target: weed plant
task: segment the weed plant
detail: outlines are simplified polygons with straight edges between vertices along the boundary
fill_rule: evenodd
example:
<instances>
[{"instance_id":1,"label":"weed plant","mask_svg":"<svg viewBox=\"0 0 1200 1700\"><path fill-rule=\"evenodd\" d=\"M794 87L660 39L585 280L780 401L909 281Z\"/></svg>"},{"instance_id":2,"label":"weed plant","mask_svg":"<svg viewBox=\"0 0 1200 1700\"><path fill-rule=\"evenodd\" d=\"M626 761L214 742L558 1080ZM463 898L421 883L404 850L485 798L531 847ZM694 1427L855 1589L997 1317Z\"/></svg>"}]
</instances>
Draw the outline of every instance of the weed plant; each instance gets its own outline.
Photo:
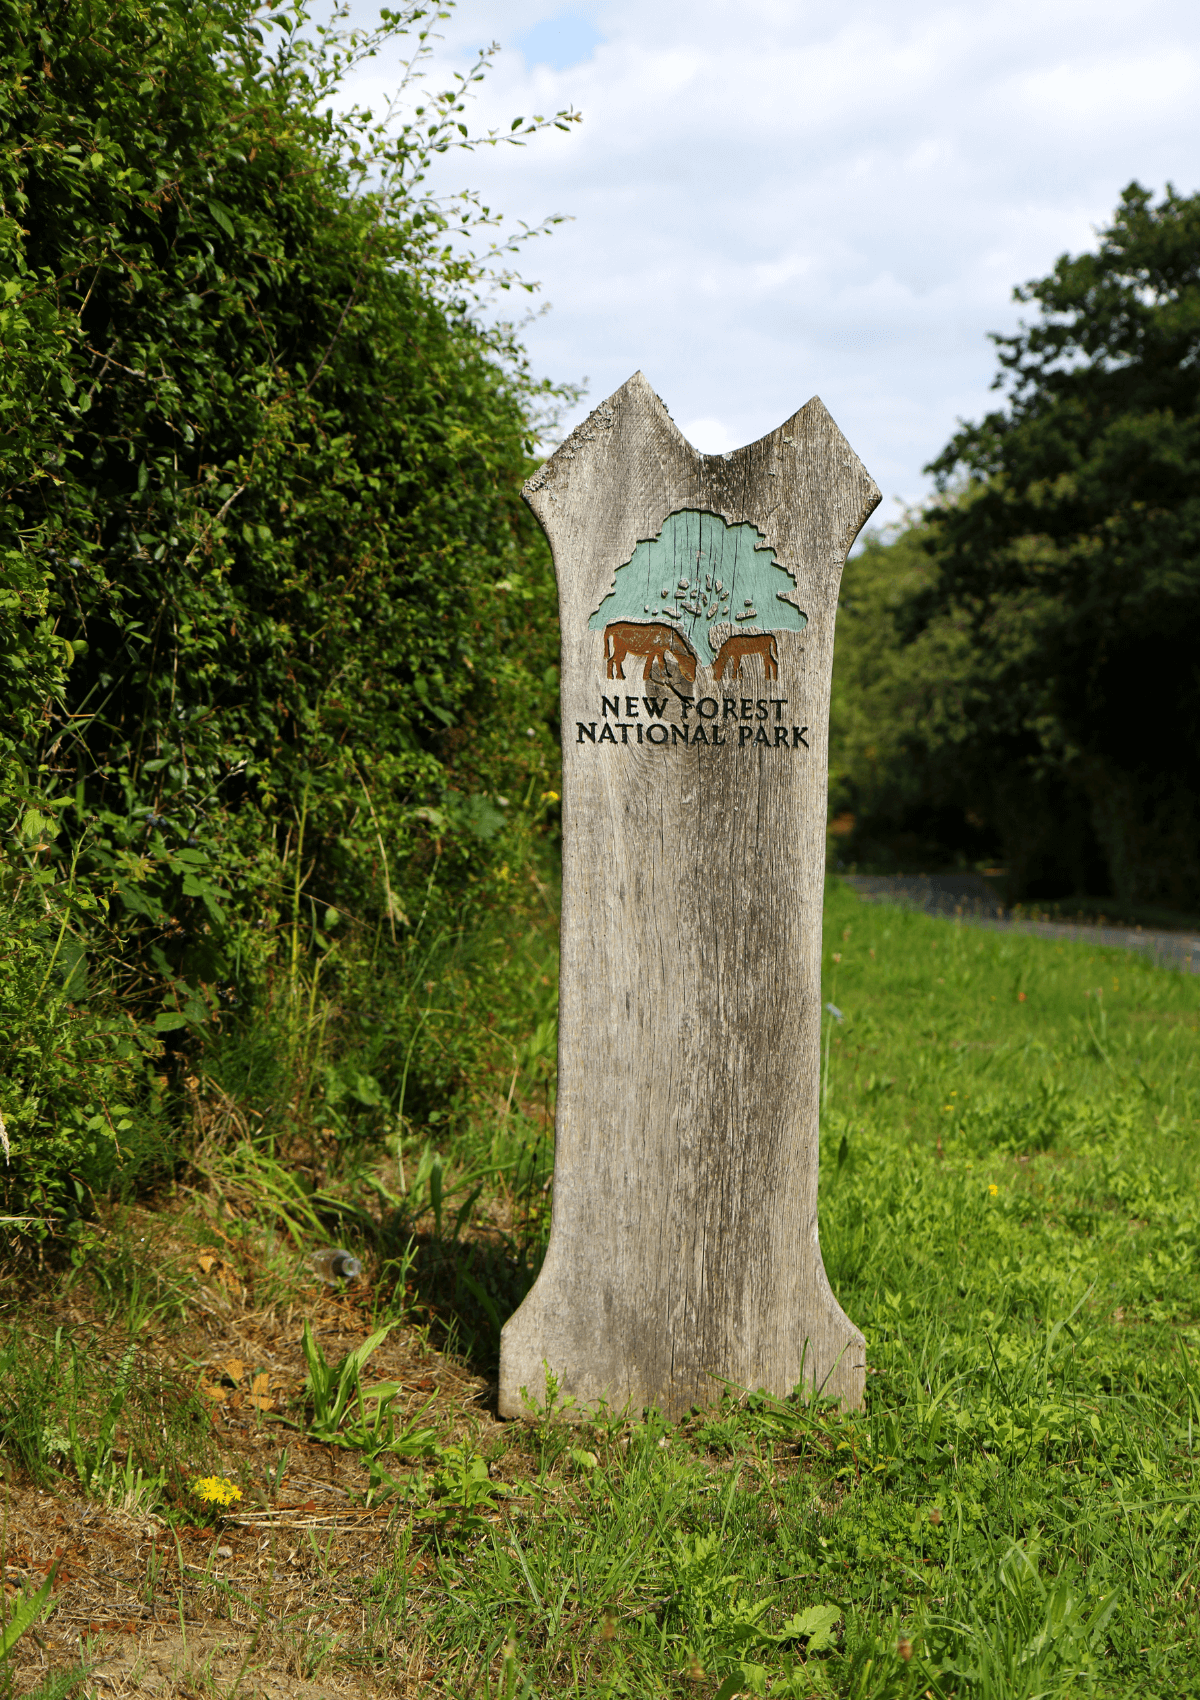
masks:
<instances>
[{"instance_id":1,"label":"weed plant","mask_svg":"<svg viewBox=\"0 0 1200 1700\"><path fill-rule=\"evenodd\" d=\"M72 1474L83 1493L123 1511L145 1511L178 1497L193 1457L203 1459L208 1449L206 1414L186 1383L165 1373L132 1343L116 1357L93 1338L69 1338L61 1328L50 1339L23 1331L12 1332L0 1350L0 1446L9 1469L16 1466L38 1486L49 1486Z\"/></svg>"}]
</instances>

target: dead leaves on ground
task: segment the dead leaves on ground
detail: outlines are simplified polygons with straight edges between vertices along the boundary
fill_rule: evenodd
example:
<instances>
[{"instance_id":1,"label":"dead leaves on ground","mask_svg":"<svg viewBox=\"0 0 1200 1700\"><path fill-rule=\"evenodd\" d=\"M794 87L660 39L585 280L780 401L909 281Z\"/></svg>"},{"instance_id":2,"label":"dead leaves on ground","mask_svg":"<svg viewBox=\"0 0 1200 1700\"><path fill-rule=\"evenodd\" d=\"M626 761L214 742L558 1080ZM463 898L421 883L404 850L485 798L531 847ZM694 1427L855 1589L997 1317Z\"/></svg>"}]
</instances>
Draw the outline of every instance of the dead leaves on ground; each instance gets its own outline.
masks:
<instances>
[{"instance_id":1,"label":"dead leaves on ground","mask_svg":"<svg viewBox=\"0 0 1200 1700\"><path fill-rule=\"evenodd\" d=\"M244 1405L261 1412L269 1412L281 1407L294 1389L293 1384L276 1379L275 1393L271 1390L272 1378L269 1372L263 1370L248 1376L243 1360L229 1357L215 1367L220 1379L214 1380L201 1377L200 1388L201 1395L214 1405L227 1404L230 1410L236 1411Z\"/></svg>"}]
</instances>

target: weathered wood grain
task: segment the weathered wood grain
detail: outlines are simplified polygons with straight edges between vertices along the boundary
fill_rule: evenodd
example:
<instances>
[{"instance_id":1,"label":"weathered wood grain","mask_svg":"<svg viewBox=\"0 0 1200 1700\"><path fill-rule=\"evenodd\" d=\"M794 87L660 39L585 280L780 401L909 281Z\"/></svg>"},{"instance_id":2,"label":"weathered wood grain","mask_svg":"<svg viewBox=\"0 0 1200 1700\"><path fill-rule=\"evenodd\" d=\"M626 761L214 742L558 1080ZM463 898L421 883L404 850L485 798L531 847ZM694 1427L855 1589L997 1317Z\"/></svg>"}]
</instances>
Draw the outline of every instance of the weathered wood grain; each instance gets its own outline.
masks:
<instances>
[{"instance_id":1,"label":"weathered wood grain","mask_svg":"<svg viewBox=\"0 0 1200 1700\"><path fill-rule=\"evenodd\" d=\"M702 456L689 445L639 373L580 425L525 488L553 548L561 610L564 846L559 1070L552 1232L538 1283L502 1331L499 1410L513 1417L544 1395L546 1365L578 1407L657 1408L675 1418L719 1398L726 1383L785 1395L801 1383L857 1406L864 1386L864 1340L833 1299L817 1236L821 922L827 795L827 731L835 611L845 553L881 497L820 401L814 398L778 431L730 455ZM786 572L778 582L808 624L777 632L778 679L767 679L764 654L751 653L719 682L698 650L693 684L673 656L627 656L624 680L606 677L607 637L589 625L625 563L681 509L756 526ZM730 734L720 746L636 742L645 696L668 699L662 723L696 727L702 698ZM787 742L733 738L734 724L761 728L760 702ZM627 730L597 745L584 730L622 719Z\"/></svg>"}]
</instances>

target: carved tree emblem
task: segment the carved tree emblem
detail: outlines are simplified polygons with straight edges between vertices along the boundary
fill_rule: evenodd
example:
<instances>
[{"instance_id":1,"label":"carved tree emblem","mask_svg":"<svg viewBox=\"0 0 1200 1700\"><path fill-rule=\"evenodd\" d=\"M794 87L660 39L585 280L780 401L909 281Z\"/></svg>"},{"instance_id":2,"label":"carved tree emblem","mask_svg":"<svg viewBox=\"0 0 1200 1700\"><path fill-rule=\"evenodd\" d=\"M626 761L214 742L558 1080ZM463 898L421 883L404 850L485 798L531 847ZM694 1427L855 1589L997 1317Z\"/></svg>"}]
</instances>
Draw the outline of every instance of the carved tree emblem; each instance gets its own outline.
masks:
<instances>
[{"instance_id":1,"label":"carved tree emblem","mask_svg":"<svg viewBox=\"0 0 1200 1700\"><path fill-rule=\"evenodd\" d=\"M630 559L616 569L612 589L589 619L589 629L603 631L618 621L663 623L678 631L703 662L712 666L728 641L755 634L760 644L736 644L738 650L763 654L767 633L804 630L808 616L800 609L793 576L776 560L775 551L758 528L750 523L729 524L718 514L686 508L670 514L656 537L638 542Z\"/></svg>"}]
</instances>

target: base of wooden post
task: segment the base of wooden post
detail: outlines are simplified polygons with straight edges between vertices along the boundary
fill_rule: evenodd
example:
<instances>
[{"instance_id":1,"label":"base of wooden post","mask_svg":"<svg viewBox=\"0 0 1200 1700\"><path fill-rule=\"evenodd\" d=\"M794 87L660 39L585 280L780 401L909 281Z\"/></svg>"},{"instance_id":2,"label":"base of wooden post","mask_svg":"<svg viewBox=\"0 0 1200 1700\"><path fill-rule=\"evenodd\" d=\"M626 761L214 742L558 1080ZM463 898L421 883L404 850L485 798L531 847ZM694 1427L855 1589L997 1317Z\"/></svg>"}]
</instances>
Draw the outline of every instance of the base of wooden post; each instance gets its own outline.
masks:
<instances>
[{"instance_id":1,"label":"base of wooden post","mask_svg":"<svg viewBox=\"0 0 1200 1700\"><path fill-rule=\"evenodd\" d=\"M862 1406L865 1383L865 1341L828 1292L818 1312L799 1318L792 1341L731 1341L723 1358L703 1353L682 1374L664 1383L658 1376L660 1354L652 1350L642 1362L635 1347L647 1330L665 1340L669 1325L666 1319L640 1318L628 1335L613 1330L609 1313L562 1315L562 1290L552 1271L540 1297L544 1276L501 1332L499 1415L510 1419L531 1418L546 1409L548 1374L555 1408L571 1420L585 1420L601 1411L637 1419L651 1406L672 1422L686 1419L692 1411L718 1404L726 1393L765 1392L775 1397L828 1398L851 1410Z\"/></svg>"}]
</instances>

